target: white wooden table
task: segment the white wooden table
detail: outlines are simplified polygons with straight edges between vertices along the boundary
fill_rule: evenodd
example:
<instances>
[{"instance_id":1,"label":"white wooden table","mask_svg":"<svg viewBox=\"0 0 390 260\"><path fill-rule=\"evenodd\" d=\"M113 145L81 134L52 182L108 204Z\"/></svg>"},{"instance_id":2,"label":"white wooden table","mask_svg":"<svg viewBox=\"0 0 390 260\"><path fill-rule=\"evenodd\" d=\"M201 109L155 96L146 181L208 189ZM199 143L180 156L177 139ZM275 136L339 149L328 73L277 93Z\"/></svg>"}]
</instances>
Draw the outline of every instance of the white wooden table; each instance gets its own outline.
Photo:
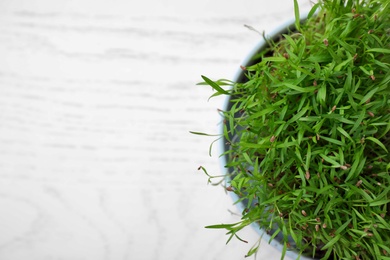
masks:
<instances>
[{"instance_id":1,"label":"white wooden table","mask_svg":"<svg viewBox=\"0 0 390 260\"><path fill-rule=\"evenodd\" d=\"M293 0L250 0L244 1L222 0L209 1L151 0L136 1L128 0L1 0L0 5L0 260L58 260L181 259L224 260L243 259L246 252L259 237L254 230L249 229L240 234L249 244L233 240L227 246L225 232L203 229L206 225L237 221L239 217L231 214L228 210L238 213L229 196L220 188L207 185L207 177L197 170L199 165L205 166L211 174L219 174L218 151L214 150L212 158L208 157L208 147L213 138L193 136L189 131L217 133L220 119L217 110L224 103L222 98L207 100L212 93L211 88L196 86L202 74L212 78L232 78L246 54L252 49L261 36L242 25L247 24L261 31L271 29L286 19L293 17ZM263 241L257 259L280 259L280 254ZM308 0L301 0L301 8L307 10L310 6Z\"/></svg>"}]
</instances>

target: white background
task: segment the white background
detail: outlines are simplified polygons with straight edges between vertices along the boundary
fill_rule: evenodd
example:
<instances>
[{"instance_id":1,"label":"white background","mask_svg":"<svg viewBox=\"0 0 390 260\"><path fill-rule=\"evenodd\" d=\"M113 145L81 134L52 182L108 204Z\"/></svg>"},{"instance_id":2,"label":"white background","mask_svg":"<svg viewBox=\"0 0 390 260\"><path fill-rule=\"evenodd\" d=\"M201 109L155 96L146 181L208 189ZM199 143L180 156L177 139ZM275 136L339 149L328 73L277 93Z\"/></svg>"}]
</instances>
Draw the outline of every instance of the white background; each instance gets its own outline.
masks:
<instances>
[{"instance_id":1,"label":"white background","mask_svg":"<svg viewBox=\"0 0 390 260\"><path fill-rule=\"evenodd\" d=\"M207 186L207 177L196 169L202 164L212 174L220 174L217 149L210 158L207 150L214 138L190 135L189 130L217 134L220 120L217 110L224 103L222 98L206 101L213 92L209 87L195 85L203 74L213 79L224 78L232 79L247 54L262 37L244 26L249 25L260 31L269 31L284 21L293 18L293 0L213 0L182 1L178 0L111 0L0 0L0 260L119 260L123 259L170 260L176 259L229 260L242 259L259 237L251 227L240 234L250 243L246 244L234 239L226 246L225 230L205 230L206 225L238 221L239 217L229 212L240 214L222 187ZM257 259L280 259L280 254L263 240ZM308 0L301 0L301 10L311 8Z\"/></svg>"}]
</instances>

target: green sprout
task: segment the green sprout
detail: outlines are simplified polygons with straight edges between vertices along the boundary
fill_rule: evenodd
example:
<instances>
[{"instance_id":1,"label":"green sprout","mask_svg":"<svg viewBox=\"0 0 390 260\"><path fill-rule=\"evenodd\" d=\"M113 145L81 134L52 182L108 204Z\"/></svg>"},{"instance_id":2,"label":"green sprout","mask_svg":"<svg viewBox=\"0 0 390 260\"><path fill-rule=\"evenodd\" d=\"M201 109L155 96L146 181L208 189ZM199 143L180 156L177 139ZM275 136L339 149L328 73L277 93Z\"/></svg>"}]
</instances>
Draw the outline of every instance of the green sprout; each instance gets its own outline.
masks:
<instances>
[{"instance_id":1,"label":"green sprout","mask_svg":"<svg viewBox=\"0 0 390 260\"><path fill-rule=\"evenodd\" d=\"M298 5L295 0L295 27L276 39L267 39L268 46L256 55L253 62L243 67L244 80L235 82L224 80L214 81L204 76L202 85L211 86L216 92L211 96L226 95L229 99L229 106L221 112L224 119L223 132L219 139L227 145L222 157L226 158L227 174L223 176L228 191L236 194L244 208L241 219L238 223L207 226L210 228L222 228L228 230L229 240L235 237L243 241L238 235L239 231L254 223L271 234L271 240L281 235L280 242L283 246L282 259L287 250L296 250L298 254L320 259L390 260L390 44L390 2L386 0L322 0L314 5L305 21L300 21ZM258 246L254 246L246 256L256 253Z\"/></svg>"}]
</instances>

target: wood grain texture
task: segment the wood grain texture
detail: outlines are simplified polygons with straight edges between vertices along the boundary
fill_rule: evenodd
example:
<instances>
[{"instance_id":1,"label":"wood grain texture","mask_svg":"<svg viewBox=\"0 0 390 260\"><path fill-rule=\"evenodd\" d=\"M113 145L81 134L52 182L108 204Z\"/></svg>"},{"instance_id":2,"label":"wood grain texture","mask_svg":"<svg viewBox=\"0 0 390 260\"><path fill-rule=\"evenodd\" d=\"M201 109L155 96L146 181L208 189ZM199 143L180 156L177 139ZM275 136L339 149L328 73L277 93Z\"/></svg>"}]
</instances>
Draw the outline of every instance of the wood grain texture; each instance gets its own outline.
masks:
<instances>
[{"instance_id":1,"label":"wood grain texture","mask_svg":"<svg viewBox=\"0 0 390 260\"><path fill-rule=\"evenodd\" d=\"M223 99L206 100L212 93L210 88L195 86L202 74L215 78L232 78L246 54L253 48L260 36L242 25L248 24L260 31L271 29L281 21L293 17L291 0L269 1L184 1L172 0L161 2L154 0L137 1L125 0L106 1L78 0L61 1L43 0L1 0L0 6L0 259L8 260L77 259L99 260L140 259L243 259L246 252L258 238L256 232L250 229L241 234L250 244L233 241L226 247L224 232L205 230L204 225L235 221L240 218L227 212L237 210L223 190L207 185L207 178L196 170L199 165L205 165L211 173L219 174L218 151L214 150L211 159L207 154L211 138L190 135L189 130L213 133L217 132L220 119L216 111L222 105ZM280 254L263 242L258 259L280 259ZM303 9L311 7L307 1L300 1Z\"/></svg>"}]
</instances>

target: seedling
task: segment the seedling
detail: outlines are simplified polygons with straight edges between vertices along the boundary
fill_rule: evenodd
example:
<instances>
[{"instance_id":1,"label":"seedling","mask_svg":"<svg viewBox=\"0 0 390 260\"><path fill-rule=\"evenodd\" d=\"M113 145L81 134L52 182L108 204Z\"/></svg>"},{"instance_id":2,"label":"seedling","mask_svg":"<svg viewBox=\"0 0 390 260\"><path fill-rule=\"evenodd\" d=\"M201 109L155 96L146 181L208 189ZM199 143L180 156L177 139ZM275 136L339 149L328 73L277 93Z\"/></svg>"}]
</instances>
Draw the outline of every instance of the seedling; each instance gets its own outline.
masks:
<instances>
[{"instance_id":1,"label":"seedling","mask_svg":"<svg viewBox=\"0 0 390 260\"><path fill-rule=\"evenodd\" d=\"M386 0L322 0L313 6L305 22L300 21L298 5L295 0L295 28L276 40L267 39L268 47L256 55L254 64L241 64L246 78L241 82L231 82L227 80L212 80L204 76L202 85L211 86L216 92L211 96L226 95L229 99L229 106L220 112L224 119L223 130L220 138L227 146L222 156L226 158L228 173L223 177L228 191L238 195L238 202L244 206L241 219L238 223L207 226L211 228L226 229L230 239L237 237L240 230L254 223L271 234L271 240L280 235L283 247L282 258L287 250L295 250L300 254L323 259L340 259L383 260L390 259L390 61L390 2ZM246 255L253 255L259 248L255 245Z\"/></svg>"}]
</instances>

